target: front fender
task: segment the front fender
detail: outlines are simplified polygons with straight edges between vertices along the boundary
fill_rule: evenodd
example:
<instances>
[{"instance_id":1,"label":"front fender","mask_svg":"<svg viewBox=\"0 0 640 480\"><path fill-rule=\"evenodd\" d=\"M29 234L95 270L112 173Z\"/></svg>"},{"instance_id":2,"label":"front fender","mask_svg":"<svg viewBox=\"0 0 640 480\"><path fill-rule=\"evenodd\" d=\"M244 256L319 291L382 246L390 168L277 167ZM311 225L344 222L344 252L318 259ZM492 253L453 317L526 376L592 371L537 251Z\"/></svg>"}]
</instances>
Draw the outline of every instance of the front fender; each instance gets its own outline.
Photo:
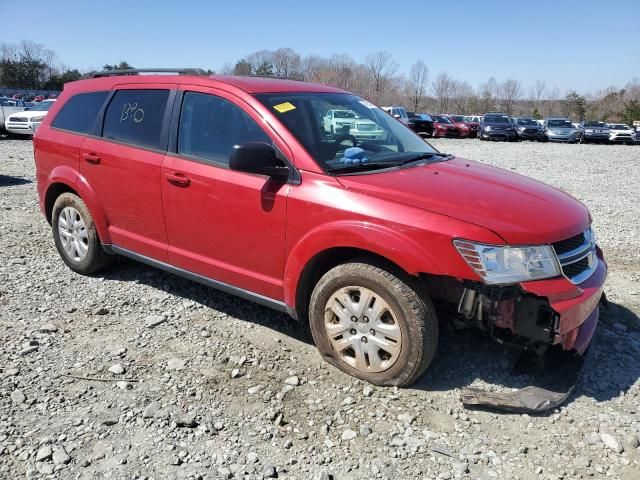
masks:
<instances>
[{"instance_id":1,"label":"front fender","mask_svg":"<svg viewBox=\"0 0 640 480\"><path fill-rule=\"evenodd\" d=\"M310 231L296 243L288 253L284 276L284 300L287 305L295 308L296 291L305 266L318 254L331 248L344 247L361 249L381 256L396 264L410 274L417 274L423 272L438 273L442 270L433 252L442 252L444 246L435 243L444 243L442 239L434 238L434 244L428 249L400 231L363 221L344 220L324 224Z\"/></svg>"}]
</instances>

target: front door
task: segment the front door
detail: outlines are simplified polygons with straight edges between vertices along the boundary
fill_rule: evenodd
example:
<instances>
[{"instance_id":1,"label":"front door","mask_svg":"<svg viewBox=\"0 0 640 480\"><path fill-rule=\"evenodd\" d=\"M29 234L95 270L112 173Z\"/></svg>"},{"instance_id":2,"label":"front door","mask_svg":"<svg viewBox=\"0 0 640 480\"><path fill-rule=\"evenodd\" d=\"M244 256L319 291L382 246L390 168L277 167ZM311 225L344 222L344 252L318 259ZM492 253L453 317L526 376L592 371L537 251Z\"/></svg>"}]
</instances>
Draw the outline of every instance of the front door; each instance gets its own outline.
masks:
<instances>
[{"instance_id":1,"label":"front door","mask_svg":"<svg viewBox=\"0 0 640 480\"><path fill-rule=\"evenodd\" d=\"M169 262L183 269L277 300L282 300L285 238L286 200L290 185L261 176L230 170L228 166L232 146L251 141L272 143L272 139L258 123L260 117L248 106L240 107L237 100L223 92L215 92L203 87L194 87L192 91L185 91L181 101L176 152L166 156L162 170L162 193L169 244Z\"/></svg>"}]
</instances>

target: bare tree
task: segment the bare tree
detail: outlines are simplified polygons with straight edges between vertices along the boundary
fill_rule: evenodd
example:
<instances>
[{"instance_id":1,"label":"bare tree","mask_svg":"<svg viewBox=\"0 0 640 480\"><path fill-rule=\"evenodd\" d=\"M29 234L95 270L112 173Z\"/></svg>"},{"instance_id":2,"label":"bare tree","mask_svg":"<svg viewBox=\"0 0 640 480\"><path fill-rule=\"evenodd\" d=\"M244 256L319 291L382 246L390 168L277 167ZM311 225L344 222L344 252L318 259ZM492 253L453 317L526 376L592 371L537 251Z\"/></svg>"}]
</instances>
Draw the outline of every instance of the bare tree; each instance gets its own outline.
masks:
<instances>
[{"instance_id":1,"label":"bare tree","mask_svg":"<svg viewBox=\"0 0 640 480\"><path fill-rule=\"evenodd\" d=\"M426 92L428 73L428 68L422 60L419 60L412 65L407 87L410 99L413 107L413 111L418 111Z\"/></svg>"},{"instance_id":2,"label":"bare tree","mask_svg":"<svg viewBox=\"0 0 640 480\"><path fill-rule=\"evenodd\" d=\"M280 48L271 53L273 69L276 76L287 77L295 77L300 75L301 60L300 55L290 48Z\"/></svg>"},{"instance_id":3,"label":"bare tree","mask_svg":"<svg viewBox=\"0 0 640 480\"><path fill-rule=\"evenodd\" d=\"M508 79L503 82L500 86L500 95L502 103L508 115L512 115L514 110L514 106L517 101L522 95L522 87L520 82L516 80L512 79Z\"/></svg>"},{"instance_id":4,"label":"bare tree","mask_svg":"<svg viewBox=\"0 0 640 480\"><path fill-rule=\"evenodd\" d=\"M386 86L386 84L396 71L398 67L397 63L393 59L390 53L382 51L379 51L366 56L365 64L369 69L373 79L374 89L375 94L379 95Z\"/></svg>"},{"instance_id":5,"label":"bare tree","mask_svg":"<svg viewBox=\"0 0 640 480\"><path fill-rule=\"evenodd\" d=\"M49 81L54 74L56 56L55 52L49 49L43 49L42 52L42 62L46 65L47 71L47 76L45 80Z\"/></svg>"},{"instance_id":6,"label":"bare tree","mask_svg":"<svg viewBox=\"0 0 640 480\"><path fill-rule=\"evenodd\" d=\"M496 104L497 98L499 92L498 83L494 77L490 77L485 83L480 86L480 96L479 107L480 111L477 113L483 113L488 111L495 110L499 108Z\"/></svg>"},{"instance_id":7,"label":"bare tree","mask_svg":"<svg viewBox=\"0 0 640 480\"><path fill-rule=\"evenodd\" d=\"M455 81L445 72L440 72L434 79L432 83L432 89L434 94L438 101L438 110L442 113L448 113L450 109L452 96L454 92L454 85Z\"/></svg>"},{"instance_id":8,"label":"bare tree","mask_svg":"<svg viewBox=\"0 0 640 480\"><path fill-rule=\"evenodd\" d=\"M43 50L43 46L29 40L22 40L18 47L18 54L22 59L27 61L38 60L42 57Z\"/></svg>"},{"instance_id":9,"label":"bare tree","mask_svg":"<svg viewBox=\"0 0 640 480\"><path fill-rule=\"evenodd\" d=\"M473 87L466 81L453 80L452 85L451 93L453 107L455 108L456 113L461 114L473 113L472 107L476 101L476 96Z\"/></svg>"}]
</instances>

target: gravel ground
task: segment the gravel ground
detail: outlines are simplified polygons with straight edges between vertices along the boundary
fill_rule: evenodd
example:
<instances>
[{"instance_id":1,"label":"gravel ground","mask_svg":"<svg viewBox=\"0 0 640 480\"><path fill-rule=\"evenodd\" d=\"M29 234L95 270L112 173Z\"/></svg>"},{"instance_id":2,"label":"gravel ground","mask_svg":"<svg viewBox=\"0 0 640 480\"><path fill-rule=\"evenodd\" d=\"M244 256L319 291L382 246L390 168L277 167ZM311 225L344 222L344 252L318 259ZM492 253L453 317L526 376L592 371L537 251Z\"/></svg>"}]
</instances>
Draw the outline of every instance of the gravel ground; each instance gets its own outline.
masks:
<instances>
[{"instance_id":1,"label":"gravel ground","mask_svg":"<svg viewBox=\"0 0 640 480\"><path fill-rule=\"evenodd\" d=\"M444 331L435 362L412 389L374 388L327 366L286 316L124 259L102 277L82 277L71 272L57 256L49 229L37 206L31 141L0 139L0 343L0 478L84 478L89 479L240 478L341 479L470 478L497 479L640 478L640 319L640 238L639 223L640 147L487 142L443 139L432 142L440 149L537 178L570 192L590 207L598 237L611 266L606 293L612 304L603 310L591 355L580 383L566 405L542 417L464 409L459 401L460 389L469 385L500 390L520 388L534 379L509 372L517 354L471 331ZM80 377L99 377L107 381L88 380Z\"/></svg>"}]
</instances>

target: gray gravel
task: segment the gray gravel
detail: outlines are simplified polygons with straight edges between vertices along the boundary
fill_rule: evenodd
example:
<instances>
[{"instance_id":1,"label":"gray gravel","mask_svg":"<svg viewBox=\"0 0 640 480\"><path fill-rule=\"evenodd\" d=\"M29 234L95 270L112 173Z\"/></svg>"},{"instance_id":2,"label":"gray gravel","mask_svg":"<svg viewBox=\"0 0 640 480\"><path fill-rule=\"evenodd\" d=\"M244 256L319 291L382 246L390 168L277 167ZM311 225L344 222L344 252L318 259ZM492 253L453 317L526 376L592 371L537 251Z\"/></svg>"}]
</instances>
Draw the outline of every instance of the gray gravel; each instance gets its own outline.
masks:
<instances>
[{"instance_id":1,"label":"gray gravel","mask_svg":"<svg viewBox=\"0 0 640 480\"><path fill-rule=\"evenodd\" d=\"M49 229L37 207L31 142L0 139L0 442L0 478L72 478L343 479L466 478L499 479L640 478L640 323L640 240L639 223L640 147L434 140L439 149L515 171L563 188L585 202L592 211L596 231L611 267L606 293L613 304L603 310L593 351L582 380L567 405L545 416L507 415L464 409L459 402L460 388L470 385L496 390L524 387L533 379L509 373L516 354L471 331L444 331L433 367L411 389L376 388L329 368L286 316L124 259L103 276L81 277L66 268L55 251Z\"/></svg>"}]
</instances>

